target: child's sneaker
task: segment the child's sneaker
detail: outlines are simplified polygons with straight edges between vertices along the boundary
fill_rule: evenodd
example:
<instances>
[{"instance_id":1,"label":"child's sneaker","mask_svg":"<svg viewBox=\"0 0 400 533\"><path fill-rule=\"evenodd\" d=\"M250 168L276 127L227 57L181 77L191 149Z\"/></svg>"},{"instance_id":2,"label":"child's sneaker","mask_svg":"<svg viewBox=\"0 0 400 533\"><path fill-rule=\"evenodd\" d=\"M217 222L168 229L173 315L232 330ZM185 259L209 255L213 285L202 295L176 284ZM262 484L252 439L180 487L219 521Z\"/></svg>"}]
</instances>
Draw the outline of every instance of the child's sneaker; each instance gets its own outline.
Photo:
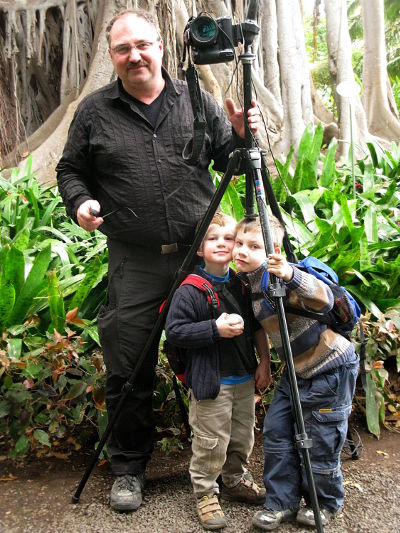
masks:
<instances>
[{"instance_id":1,"label":"child's sneaker","mask_svg":"<svg viewBox=\"0 0 400 533\"><path fill-rule=\"evenodd\" d=\"M253 518L252 523L255 527L268 531L275 529L283 522L294 521L298 510L296 509L275 510L269 509L265 509L256 513Z\"/></svg>"},{"instance_id":2,"label":"child's sneaker","mask_svg":"<svg viewBox=\"0 0 400 533\"><path fill-rule=\"evenodd\" d=\"M301 524L311 526L316 526L315 522L314 513L312 508L308 506L299 509L296 518L297 522ZM337 513L332 512L325 508L320 508L320 512L321 520L322 525L326 525L329 521L335 517Z\"/></svg>"},{"instance_id":3,"label":"child's sneaker","mask_svg":"<svg viewBox=\"0 0 400 533\"><path fill-rule=\"evenodd\" d=\"M241 502L251 504L263 504L265 501L266 492L264 488L261 488L253 481L244 477L243 477L237 485L233 487L227 487L224 485L222 486L221 495L221 500Z\"/></svg>"},{"instance_id":4,"label":"child's sneaker","mask_svg":"<svg viewBox=\"0 0 400 533\"><path fill-rule=\"evenodd\" d=\"M197 511L199 518L200 522L204 529L209 530L218 530L224 528L227 524L226 519L222 510L219 504L217 496L214 494L210 494L197 499Z\"/></svg>"}]
</instances>

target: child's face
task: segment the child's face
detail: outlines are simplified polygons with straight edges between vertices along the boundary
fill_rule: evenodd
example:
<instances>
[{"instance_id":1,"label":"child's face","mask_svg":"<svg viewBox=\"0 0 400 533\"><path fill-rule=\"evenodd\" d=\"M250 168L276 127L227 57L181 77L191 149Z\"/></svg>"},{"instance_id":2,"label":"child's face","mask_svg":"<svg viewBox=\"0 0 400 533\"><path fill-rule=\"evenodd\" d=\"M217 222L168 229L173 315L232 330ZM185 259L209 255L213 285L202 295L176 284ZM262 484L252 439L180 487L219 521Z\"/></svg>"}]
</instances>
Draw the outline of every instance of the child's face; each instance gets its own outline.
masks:
<instances>
[{"instance_id":1,"label":"child's face","mask_svg":"<svg viewBox=\"0 0 400 533\"><path fill-rule=\"evenodd\" d=\"M198 251L198 255L204 258L206 268L211 265L228 266L232 259L232 251L235 240L235 225L231 224L224 226L220 226L216 224L211 224L208 229L201 246Z\"/></svg>"},{"instance_id":2,"label":"child's face","mask_svg":"<svg viewBox=\"0 0 400 533\"><path fill-rule=\"evenodd\" d=\"M255 230L244 232L240 230L236 236L235 243L232 256L238 270L238 271L247 273L255 270L265 262L266 258L266 253L261 230L255 229Z\"/></svg>"}]
</instances>

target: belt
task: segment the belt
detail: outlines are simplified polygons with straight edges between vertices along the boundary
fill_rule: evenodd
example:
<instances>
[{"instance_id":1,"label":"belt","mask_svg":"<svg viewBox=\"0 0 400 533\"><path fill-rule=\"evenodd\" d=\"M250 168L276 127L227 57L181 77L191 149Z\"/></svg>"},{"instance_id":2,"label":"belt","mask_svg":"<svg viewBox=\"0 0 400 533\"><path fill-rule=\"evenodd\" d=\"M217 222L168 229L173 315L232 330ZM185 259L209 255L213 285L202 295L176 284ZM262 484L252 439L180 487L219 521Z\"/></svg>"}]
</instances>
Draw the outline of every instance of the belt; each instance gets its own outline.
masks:
<instances>
[{"instance_id":1,"label":"belt","mask_svg":"<svg viewBox=\"0 0 400 533\"><path fill-rule=\"evenodd\" d=\"M188 249L192 246L189 244L177 243L174 243L170 244L165 244L161 245L161 252L159 252L163 255L174 253L186 249Z\"/></svg>"}]
</instances>

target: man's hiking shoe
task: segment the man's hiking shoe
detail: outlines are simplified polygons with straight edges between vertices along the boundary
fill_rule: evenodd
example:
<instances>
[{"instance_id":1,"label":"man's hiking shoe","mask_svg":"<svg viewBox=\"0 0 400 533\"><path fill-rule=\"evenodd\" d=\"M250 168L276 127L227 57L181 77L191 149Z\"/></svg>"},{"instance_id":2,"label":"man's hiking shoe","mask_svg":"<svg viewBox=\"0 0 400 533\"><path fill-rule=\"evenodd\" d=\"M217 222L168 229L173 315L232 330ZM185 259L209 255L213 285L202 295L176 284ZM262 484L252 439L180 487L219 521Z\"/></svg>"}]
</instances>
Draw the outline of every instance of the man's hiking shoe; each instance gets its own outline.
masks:
<instances>
[{"instance_id":1,"label":"man's hiking shoe","mask_svg":"<svg viewBox=\"0 0 400 533\"><path fill-rule=\"evenodd\" d=\"M144 474L132 475L127 474L122 476L117 476L117 477L112 487L110 497L110 507L116 511L123 512L136 511L142 502L142 490L144 486Z\"/></svg>"},{"instance_id":2,"label":"man's hiking shoe","mask_svg":"<svg viewBox=\"0 0 400 533\"><path fill-rule=\"evenodd\" d=\"M297 509L275 510L269 509L265 509L261 511L258 511L254 516L252 522L253 525L258 528L267 531L275 529L283 522L295 521L297 513Z\"/></svg>"},{"instance_id":3,"label":"man's hiking shoe","mask_svg":"<svg viewBox=\"0 0 400 533\"><path fill-rule=\"evenodd\" d=\"M236 486L232 487L227 487L224 485L222 486L221 495L221 500L230 501L242 502L250 504L263 504L265 501L265 497L266 493L265 489L260 487L253 481L244 477Z\"/></svg>"},{"instance_id":4,"label":"man's hiking shoe","mask_svg":"<svg viewBox=\"0 0 400 533\"><path fill-rule=\"evenodd\" d=\"M200 522L204 529L209 530L218 530L224 528L227 524L226 519L215 494L206 495L201 498L197 499L197 511L200 521Z\"/></svg>"},{"instance_id":5,"label":"man's hiking shoe","mask_svg":"<svg viewBox=\"0 0 400 533\"><path fill-rule=\"evenodd\" d=\"M312 507L307 506L299 509L296 518L297 522L304 525L311 526L315 527L316 523L315 522L314 513ZM320 508L320 512L321 520L322 525L327 525L329 521L333 519L337 514L324 508Z\"/></svg>"}]
</instances>

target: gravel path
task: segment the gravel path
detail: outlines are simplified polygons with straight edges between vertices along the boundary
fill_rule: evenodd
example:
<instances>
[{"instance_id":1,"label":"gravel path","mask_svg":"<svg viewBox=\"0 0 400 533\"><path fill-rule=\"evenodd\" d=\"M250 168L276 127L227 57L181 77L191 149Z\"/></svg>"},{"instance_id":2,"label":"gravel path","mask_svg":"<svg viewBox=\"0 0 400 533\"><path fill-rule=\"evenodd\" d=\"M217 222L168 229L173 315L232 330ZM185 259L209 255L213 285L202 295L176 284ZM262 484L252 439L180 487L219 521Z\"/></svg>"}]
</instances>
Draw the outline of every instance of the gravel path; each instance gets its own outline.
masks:
<instances>
[{"instance_id":1,"label":"gravel path","mask_svg":"<svg viewBox=\"0 0 400 533\"><path fill-rule=\"evenodd\" d=\"M79 456L67 461L60 458L48 458L36 459L19 469L2 458L0 465L0 533L199 533L204 531L198 523L187 470L190 453L189 448L171 458L156 452L149 466L147 487L143 504L135 514L118 514L112 511L107 502L112 479L108 465L94 470L82 494L80 503L76 505L71 504L71 498L82 475L89 456ZM400 435L384 431L380 441L357 428L361 435L364 446L362 457L356 462L343 456L343 465L346 493L346 499L343 511L330 525L324 528L325 533L392 533L400 530ZM242 504L224 503L223 508L229 524L224 533L256 532L251 525L251 519L256 509ZM255 448L251 461L250 468L257 481L261 481L263 462L260 435L257 435ZM294 525L283 524L277 531L302 533L314 530ZM6 481L11 475L17 479Z\"/></svg>"}]
</instances>

